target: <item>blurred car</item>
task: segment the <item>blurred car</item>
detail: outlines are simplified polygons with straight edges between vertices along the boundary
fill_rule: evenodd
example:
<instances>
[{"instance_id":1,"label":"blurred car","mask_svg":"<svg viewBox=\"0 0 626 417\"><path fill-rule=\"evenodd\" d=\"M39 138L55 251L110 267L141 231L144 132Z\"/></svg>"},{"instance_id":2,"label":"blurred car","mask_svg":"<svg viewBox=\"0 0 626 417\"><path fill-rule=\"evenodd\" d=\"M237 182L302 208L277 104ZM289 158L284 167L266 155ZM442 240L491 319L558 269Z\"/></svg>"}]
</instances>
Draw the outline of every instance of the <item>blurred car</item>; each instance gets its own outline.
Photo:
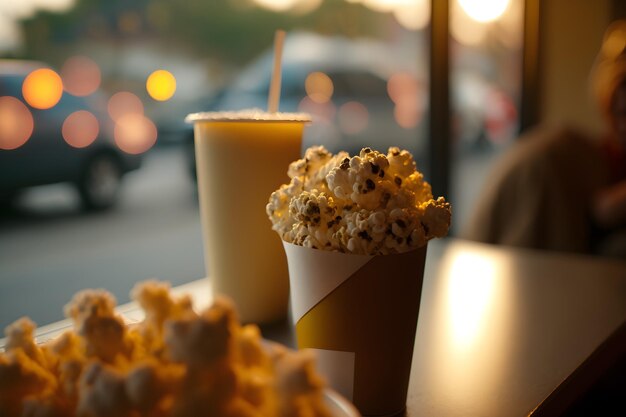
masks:
<instances>
[{"instance_id":1,"label":"blurred car","mask_svg":"<svg viewBox=\"0 0 626 417\"><path fill-rule=\"evenodd\" d=\"M419 166L425 164L428 150L427 125L428 88L424 77L411 61L412 54L401 50L394 50L384 43L371 40L328 37L310 33L292 33L286 40L282 65L280 111L311 113L314 122L304 130L303 148L321 143L334 153L343 149L355 155L365 145L384 152L391 146L397 146L412 152ZM461 150L473 149L485 142L498 143L513 130L516 119L513 103L501 92L498 100L492 99L497 89L484 78L463 69L453 73L452 110L453 136ZM189 111L207 111L238 110L246 108L266 108L273 61L273 50L268 50L245 68L228 84L203 105L198 105ZM191 172L194 173L193 134L190 125L185 132ZM507 112L501 111L503 103L507 105Z\"/></svg>"},{"instance_id":2,"label":"blurred car","mask_svg":"<svg viewBox=\"0 0 626 417\"><path fill-rule=\"evenodd\" d=\"M304 145L322 144L332 150L358 150L365 145L382 150L390 146L410 148L419 153L423 145L423 130L416 131L419 120L408 128L401 125L395 116L396 105L388 93L388 81L392 75L393 64L391 56L384 65L374 56L379 53L384 57L389 55L380 50L384 45L370 41L359 41L342 38L328 38L307 34L297 34L286 44L282 72L280 110L290 112L304 111L312 114L314 123L305 131ZM219 95L212 106L217 109L266 108L273 57L270 50L243 71L234 82ZM413 108L417 107L420 97L416 94L411 98L415 101Z\"/></svg>"},{"instance_id":3,"label":"blurred car","mask_svg":"<svg viewBox=\"0 0 626 417\"><path fill-rule=\"evenodd\" d=\"M0 132L5 141L11 141L10 135L11 123L32 123L32 133L24 143L12 149L0 149L0 199L5 203L12 200L22 190L28 187L64 182L70 182L75 185L86 209L103 209L111 207L117 202L119 191L124 176L127 172L140 168L141 156L126 154L115 145L113 138L113 123L106 114L106 101L99 91L86 97L77 97L63 92L60 101L51 108L43 110L31 107L26 102L23 96L22 88L25 78L34 70L47 67L43 62L0 60L0 107L0 129L6 129ZM81 110L87 111L96 117L90 116L96 126L97 137L88 146L80 147L71 146L63 134L64 123L69 116ZM21 109L26 113L23 120L14 119L21 113L10 113ZM17 110L13 110L8 107L16 102Z\"/></svg>"},{"instance_id":4,"label":"blurred car","mask_svg":"<svg viewBox=\"0 0 626 417\"><path fill-rule=\"evenodd\" d=\"M391 145L411 150L418 160L425 155L425 131L420 112L426 95L415 94L410 102L401 103L416 119L408 123L398 122L398 105L388 94L388 80L392 74L391 70L399 67L385 50L385 44L376 41L355 40L339 37L327 37L306 33L294 33L287 37L282 65L280 112L306 112L312 114L313 122L304 130L303 147L321 144L334 152L345 150L353 154L366 145L385 152ZM226 86L203 104L196 107L191 111L208 111L237 110L249 108L266 109L274 53L269 49L245 68ZM193 173L193 133L190 126L186 136Z\"/></svg>"}]
</instances>

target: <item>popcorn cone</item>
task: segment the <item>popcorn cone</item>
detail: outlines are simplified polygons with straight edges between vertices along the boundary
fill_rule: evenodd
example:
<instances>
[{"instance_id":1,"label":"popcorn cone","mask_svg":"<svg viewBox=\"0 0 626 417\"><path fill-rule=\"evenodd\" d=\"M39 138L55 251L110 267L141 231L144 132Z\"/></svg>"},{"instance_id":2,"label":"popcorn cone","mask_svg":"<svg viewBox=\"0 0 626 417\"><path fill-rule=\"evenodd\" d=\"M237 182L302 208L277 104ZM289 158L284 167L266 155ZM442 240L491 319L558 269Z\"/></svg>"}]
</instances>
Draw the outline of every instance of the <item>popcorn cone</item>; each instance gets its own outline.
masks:
<instances>
[{"instance_id":1,"label":"popcorn cone","mask_svg":"<svg viewBox=\"0 0 626 417\"><path fill-rule=\"evenodd\" d=\"M307 248L283 242L287 256L290 276L292 315L296 330L298 348L310 348L317 351L318 371L326 377L331 386L353 402L364 416L389 416L399 413L405 408L422 286L426 251L426 246L403 254L369 256L340 253Z\"/></svg>"}]
</instances>

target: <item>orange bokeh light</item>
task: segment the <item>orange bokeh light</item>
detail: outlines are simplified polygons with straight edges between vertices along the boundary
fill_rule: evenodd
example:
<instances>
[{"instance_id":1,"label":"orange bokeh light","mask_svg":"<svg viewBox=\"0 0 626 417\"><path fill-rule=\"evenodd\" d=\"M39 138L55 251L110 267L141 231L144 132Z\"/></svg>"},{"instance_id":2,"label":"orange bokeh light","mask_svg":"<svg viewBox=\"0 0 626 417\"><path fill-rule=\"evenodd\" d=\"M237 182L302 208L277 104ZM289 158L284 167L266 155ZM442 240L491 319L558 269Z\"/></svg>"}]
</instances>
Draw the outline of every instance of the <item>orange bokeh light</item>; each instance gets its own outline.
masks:
<instances>
[{"instance_id":1,"label":"orange bokeh light","mask_svg":"<svg viewBox=\"0 0 626 417\"><path fill-rule=\"evenodd\" d=\"M392 75L387 82L387 92L392 101L396 104L404 100L408 97L417 97L419 94L420 85L418 80L414 76L409 73L403 72L399 72Z\"/></svg>"},{"instance_id":2,"label":"orange bokeh light","mask_svg":"<svg viewBox=\"0 0 626 417\"><path fill-rule=\"evenodd\" d=\"M144 111L143 103L141 101L135 94L123 91L114 94L108 101L108 113L113 120L117 122L121 117L134 114L137 115L143 115Z\"/></svg>"},{"instance_id":3,"label":"orange bokeh light","mask_svg":"<svg viewBox=\"0 0 626 417\"><path fill-rule=\"evenodd\" d=\"M24 103L14 97L8 96L0 97L0 149L9 150L18 148L28 141L33 132L34 126L34 121L31 113Z\"/></svg>"},{"instance_id":4,"label":"orange bokeh light","mask_svg":"<svg viewBox=\"0 0 626 417\"><path fill-rule=\"evenodd\" d=\"M115 141L119 148L123 151L130 154L140 154L145 152L151 148L155 143L157 138L157 131L156 127L152 121L143 115L134 113L136 114L127 114L119 118L116 123L114 133Z\"/></svg>"},{"instance_id":5,"label":"orange bokeh light","mask_svg":"<svg viewBox=\"0 0 626 417\"><path fill-rule=\"evenodd\" d=\"M25 100L31 107L39 109L48 109L56 105L61 98L63 91L63 84L60 76L54 71L48 68L42 68L32 71L25 79L22 86L22 92Z\"/></svg>"},{"instance_id":6,"label":"orange bokeh light","mask_svg":"<svg viewBox=\"0 0 626 417\"><path fill-rule=\"evenodd\" d=\"M407 72L399 72L392 75L389 79L387 85L387 91L390 98L395 104L394 113L394 117L398 125L406 129L410 129L416 127L419 123L422 117L422 111L420 101L422 95L420 81L413 75Z\"/></svg>"},{"instance_id":7,"label":"orange bokeh light","mask_svg":"<svg viewBox=\"0 0 626 417\"><path fill-rule=\"evenodd\" d=\"M417 98L407 98L397 103L394 109L394 117L399 126L406 129L414 128L418 125L422 118L422 110Z\"/></svg>"},{"instance_id":8,"label":"orange bokeh light","mask_svg":"<svg viewBox=\"0 0 626 417\"><path fill-rule=\"evenodd\" d=\"M334 90L334 86L333 82L329 76L322 72L312 72L305 78L305 89L309 98L316 103L325 103L331 100Z\"/></svg>"},{"instance_id":9,"label":"orange bokeh light","mask_svg":"<svg viewBox=\"0 0 626 417\"><path fill-rule=\"evenodd\" d=\"M361 132L368 127L369 119L369 113L366 107L358 102L352 101L343 104L339 109L338 114L338 121L340 130L347 134L356 134Z\"/></svg>"},{"instance_id":10,"label":"orange bokeh light","mask_svg":"<svg viewBox=\"0 0 626 417\"><path fill-rule=\"evenodd\" d=\"M71 146L77 148L83 148L88 146L94 142L99 133L99 123L96 117L91 113L84 110L80 110L69 115L65 120L62 126L62 135L65 141Z\"/></svg>"},{"instance_id":11,"label":"orange bokeh light","mask_svg":"<svg viewBox=\"0 0 626 417\"><path fill-rule=\"evenodd\" d=\"M101 81L101 72L99 67L94 61L87 57L83 56L75 56L68 59L62 67L61 74L65 90L69 93L76 96L87 96L93 93L99 88Z\"/></svg>"}]
</instances>

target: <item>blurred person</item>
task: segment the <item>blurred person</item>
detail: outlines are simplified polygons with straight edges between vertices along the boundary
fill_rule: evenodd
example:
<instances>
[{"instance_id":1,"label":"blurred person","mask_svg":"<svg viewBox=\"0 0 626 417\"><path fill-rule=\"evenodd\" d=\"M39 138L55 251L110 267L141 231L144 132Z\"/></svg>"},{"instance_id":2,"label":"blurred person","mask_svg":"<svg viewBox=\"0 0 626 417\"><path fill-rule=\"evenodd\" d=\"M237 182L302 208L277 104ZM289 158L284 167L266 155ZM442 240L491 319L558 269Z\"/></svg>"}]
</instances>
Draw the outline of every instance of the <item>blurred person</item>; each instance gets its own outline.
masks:
<instances>
[{"instance_id":1,"label":"blurred person","mask_svg":"<svg viewBox=\"0 0 626 417\"><path fill-rule=\"evenodd\" d=\"M606 133L595 139L572 127L549 128L540 126L521 136L513 148L499 160L477 201L475 209L461 237L489 243L540 249L604 255L626 259L626 21L617 21L610 25L605 34L603 44L590 75L591 90L606 122Z\"/></svg>"}]
</instances>

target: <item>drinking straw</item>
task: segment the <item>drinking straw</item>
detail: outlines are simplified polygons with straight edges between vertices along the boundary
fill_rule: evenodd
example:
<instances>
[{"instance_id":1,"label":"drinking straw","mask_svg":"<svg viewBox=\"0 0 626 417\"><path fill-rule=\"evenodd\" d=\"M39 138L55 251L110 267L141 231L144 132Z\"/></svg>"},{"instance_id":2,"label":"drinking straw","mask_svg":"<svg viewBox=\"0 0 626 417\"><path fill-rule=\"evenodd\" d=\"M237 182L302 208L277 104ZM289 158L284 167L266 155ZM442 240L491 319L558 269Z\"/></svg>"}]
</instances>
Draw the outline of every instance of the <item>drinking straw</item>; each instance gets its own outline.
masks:
<instances>
[{"instance_id":1,"label":"drinking straw","mask_svg":"<svg viewBox=\"0 0 626 417\"><path fill-rule=\"evenodd\" d=\"M283 46L285 37L285 31L279 29L275 31L274 46L274 61L268 100L268 110L271 114L277 112L279 107L281 84L281 66Z\"/></svg>"}]
</instances>

